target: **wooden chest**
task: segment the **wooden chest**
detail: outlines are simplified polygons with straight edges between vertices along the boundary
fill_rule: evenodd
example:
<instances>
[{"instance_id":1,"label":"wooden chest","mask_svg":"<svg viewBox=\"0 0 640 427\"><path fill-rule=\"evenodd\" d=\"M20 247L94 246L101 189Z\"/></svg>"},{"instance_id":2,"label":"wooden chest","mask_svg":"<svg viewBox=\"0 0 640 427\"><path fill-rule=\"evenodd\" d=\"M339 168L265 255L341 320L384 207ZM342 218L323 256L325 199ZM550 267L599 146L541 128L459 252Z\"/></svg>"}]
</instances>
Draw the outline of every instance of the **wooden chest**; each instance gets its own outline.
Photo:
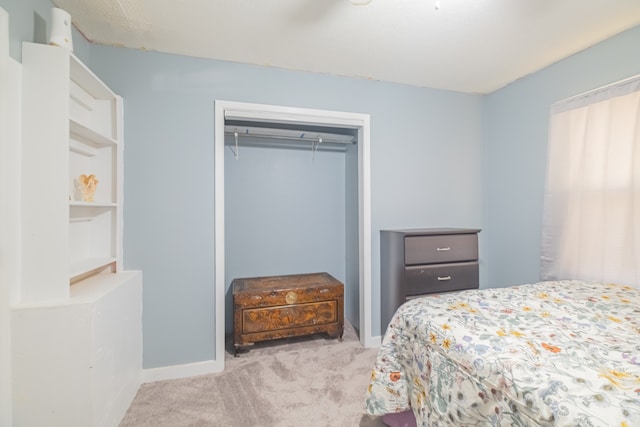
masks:
<instances>
[{"instance_id":1,"label":"wooden chest","mask_svg":"<svg viewBox=\"0 0 640 427\"><path fill-rule=\"evenodd\" d=\"M256 342L289 337L326 333L334 337L342 338L344 318L344 293L343 284L327 273L307 274L235 279L233 285L234 328L234 344L236 352L241 347L250 346Z\"/></svg>"}]
</instances>

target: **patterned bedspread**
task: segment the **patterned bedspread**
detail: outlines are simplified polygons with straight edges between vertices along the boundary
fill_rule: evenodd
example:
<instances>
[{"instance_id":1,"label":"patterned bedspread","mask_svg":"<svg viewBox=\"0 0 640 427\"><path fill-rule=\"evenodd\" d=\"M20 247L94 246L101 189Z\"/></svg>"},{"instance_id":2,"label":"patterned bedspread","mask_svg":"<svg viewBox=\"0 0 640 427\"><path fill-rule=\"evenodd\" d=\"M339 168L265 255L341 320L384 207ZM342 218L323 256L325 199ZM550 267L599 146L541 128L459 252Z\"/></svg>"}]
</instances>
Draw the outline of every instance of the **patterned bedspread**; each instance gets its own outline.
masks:
<instances>
[{"instance_id":1,"label":"patterned bedspread","mask_svg":"<svg viewBox=\"0 0 640 427\"><path fill-rule=\"evenodd\" d=\"M409 301L400 308L389 325L377 358L365 399L365 410L372 415L400 412L412 408L419 426L614 426L625 427L640 426L640 290L617 285L578 281L554 281L508 288L488 289L430 296Z\"/></svg>"}]
</instances>

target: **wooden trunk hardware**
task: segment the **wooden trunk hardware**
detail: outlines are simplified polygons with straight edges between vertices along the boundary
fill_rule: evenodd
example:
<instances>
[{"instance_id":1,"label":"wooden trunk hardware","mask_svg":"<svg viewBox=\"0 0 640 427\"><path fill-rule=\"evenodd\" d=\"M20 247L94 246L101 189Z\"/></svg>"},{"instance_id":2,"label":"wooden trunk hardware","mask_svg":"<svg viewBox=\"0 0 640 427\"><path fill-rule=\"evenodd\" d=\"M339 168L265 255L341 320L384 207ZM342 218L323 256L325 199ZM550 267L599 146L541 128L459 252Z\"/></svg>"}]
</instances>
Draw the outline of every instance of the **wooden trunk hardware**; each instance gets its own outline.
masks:
<instances>
[{"instance_id":1,"label":"wooden trunk hardware","mask_svg":"<svg viewBox=\"0 0 640 427\"><path fill-rule=\"evenodd\" d=\"M327 273L306 274L233 279L234 332L234 344L236 355L240 348L253 345L255 342L320 333L326 333L330 336L342 339L344 320L344 290L343 284Z\"/></svg>"}]
</instances>

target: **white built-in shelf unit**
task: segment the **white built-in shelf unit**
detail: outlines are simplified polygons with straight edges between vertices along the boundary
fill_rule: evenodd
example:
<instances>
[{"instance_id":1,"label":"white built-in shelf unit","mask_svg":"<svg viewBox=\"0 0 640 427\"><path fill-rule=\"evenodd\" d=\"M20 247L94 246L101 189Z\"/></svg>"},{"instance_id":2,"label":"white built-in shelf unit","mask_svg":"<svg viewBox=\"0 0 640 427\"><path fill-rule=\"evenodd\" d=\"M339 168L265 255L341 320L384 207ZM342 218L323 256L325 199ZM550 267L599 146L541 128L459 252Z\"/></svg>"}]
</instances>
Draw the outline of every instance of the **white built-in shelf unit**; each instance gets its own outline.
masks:
<instances>
[{"instance_id":1,"label":"white built-in shelf unit","mask_svg":"<svg viewBox=\"0 0 640 427\"><path fill-rule=\"evenodd\" d=\"M122 261L122 100L71 52L61 47L24 42L22 59L23 75L22 89L23 133L23 185L22 220L23 237L22 302L36 302L68 299L70 284L96 273L120 271ZM79 175L94 175L98 181L93 201L84 201Z\"/></svg>"}]
</instances>

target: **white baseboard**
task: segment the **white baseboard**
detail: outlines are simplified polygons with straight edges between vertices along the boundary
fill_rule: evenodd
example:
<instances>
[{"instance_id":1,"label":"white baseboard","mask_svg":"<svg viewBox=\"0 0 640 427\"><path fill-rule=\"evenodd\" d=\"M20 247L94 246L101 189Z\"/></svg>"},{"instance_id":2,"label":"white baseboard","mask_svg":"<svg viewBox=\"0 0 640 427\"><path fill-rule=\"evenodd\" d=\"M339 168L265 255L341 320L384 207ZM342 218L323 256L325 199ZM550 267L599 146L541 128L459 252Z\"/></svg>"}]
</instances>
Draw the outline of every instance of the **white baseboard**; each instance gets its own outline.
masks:
<instances>
[{"instance_id":1,"label":"white baseboard","mask_svg":"<svg viewBox=\"0 0 640 427\"><path fill-rule=\"evenodd\" d=\"M220 372L224 369L224 361L209 360L200 362L180 365L174 365L156 368L143 369L142 374L142 383L147 383L164 380L184 378ZM382 338L381 336L367 337L363 345L368 348L376 348L380 347Z\"/></svg>"},{"instance_id":2,"label":"white baseboard","mask_svg":"<svg viewBox=\"0 0 640 427\"><path fill-rule=\"evenodd\" d=\"M363 342L364 347L369 348L379 348L381 345L382 337L380 336L373 336L369 337L365 337L364 344Z\"/></svg>"},{"instance_id":3,"label":"white baseboard","mask_svg":"<svg viewBox=\"0 0 640 427\"><path fill-rule=\"evenodd\" d=\"M142 372L142 382L147 383L164 380L184 378L189 377L214 373L221 372L224 368L224 361L209 360L207 361L178 365L173 365L164 367L145 369Z\"/></svg>"}]
</instances>

